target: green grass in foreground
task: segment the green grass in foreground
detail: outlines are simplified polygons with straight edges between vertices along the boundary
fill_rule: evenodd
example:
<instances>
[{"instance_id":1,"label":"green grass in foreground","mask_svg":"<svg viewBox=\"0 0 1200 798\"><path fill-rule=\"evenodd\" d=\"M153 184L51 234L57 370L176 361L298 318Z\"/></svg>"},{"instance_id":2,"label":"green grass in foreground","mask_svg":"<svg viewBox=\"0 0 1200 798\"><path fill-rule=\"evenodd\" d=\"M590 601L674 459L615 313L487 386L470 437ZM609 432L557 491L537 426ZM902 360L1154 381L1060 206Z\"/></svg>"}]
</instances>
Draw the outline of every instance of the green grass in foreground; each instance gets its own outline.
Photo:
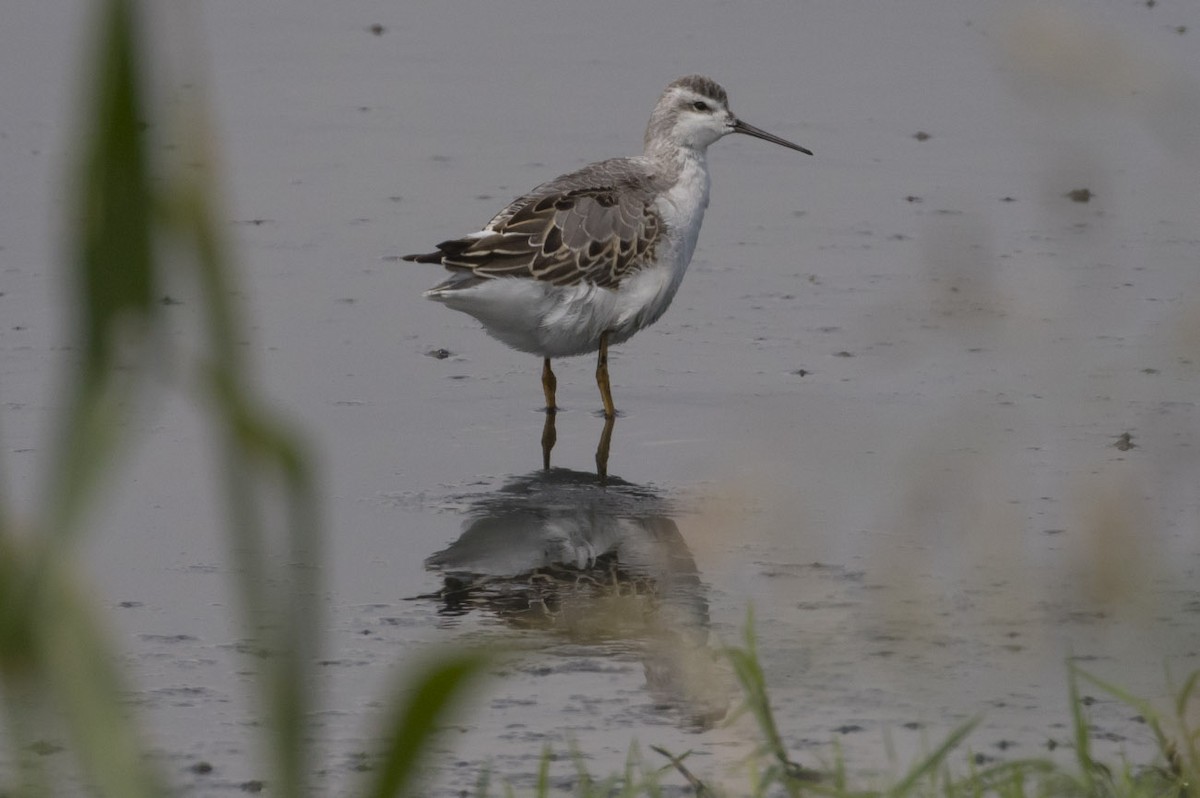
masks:
<instances>
[{"instance_id":1,"label":"green grass in foreground","mask_svg":"<svg viewBox=\"0 0 1200 798\"><path fill-rule=\"evenodd\" d=\"M713 778L696 772L687 764L688 753L676 754L655 745L651 747L666 763L647 763L636 746L631 747L625 772L599 780L589 774L579 758L575 760L576 778L569 794L583 798L654 796L679 793L664 786L665 777L674 770L694 795L713 798L755 796L825 796L831 798L1074 798L1197 798L1200 769L1200 728L1193 727L1200 706L1200 670L1190 675L1178 689L1167 716L1145 702L1071 664L1067 666L1076 759L1071 768L1044 758L1020 759L982 767L966 764L958 771L950 763L951 753L962 752L979 718L968 721L950 733L939 745L885 785L866 785L865 778L855 774L839 756L832 764L815 769L798 764L789 754L774 719L765 678L758 662L752 621L748 623L743 646L725 648L745 698L740 712L754 716L762 741L728 784L728 773ZM1154 761L1146 763L1101 762L1093 758L1086 705L1079 693L1079 683L1085 682L1135 709L1155 735L1159 747ZM549 753L543 755L541 779L532 795L541 798L557 794L548 784ZM496 795L486 774L476 792L477 798ZM500 795L518 795L505 785Z\"/></svg>"},{"instance_id":2,"label":"green grass in foreground","mask_svg":"<svg viewBox=\"0 0 1200 798\"><path fill-rule=\"evenodd\" d=\"M314 460L299 436L258 396L243 346L244 328L232 302L237 274L220 231L223 225L212 166L215 147L202 101L192 103L185 118L169 118L147 100L146 77L154 73L138 23L143 9L136 0L103 0L92 7L95 40L87 64L74 195L72 256L67 266L75 303L71 361L63 378L67 400L33 517L17 517L0 493L0 717L7 749L0 753L0 798L62 795L80 778L92 794L117 798L152 798L177 792L159 770L124 696L133 691L116 666L116 652L77 567L77 545L91 525L95 499L128 445L128 420L148 402L145 389L152 376L180 388L206 411L217 449L230 564L245 635L255 641L258 710L263 719L261 754L270 795L298 798L314 793L310 714L314 704L323 530ZM1197 798L1198 733L1186 720L1196 712L1198 673L1180 687L1171 718L1071 665L1069 671L1077 758L1073 771L1043 760L1021 760L955 774L946 762L974 726L966 723L886 788L864 788L840 759L819 773L795 762L773 717L751 630L742 646L726 650L763 740L731 787L692 769L688 756L654 748L655 765L632 748L625 772L596 779L577 760L571 794L579 796L658 796L688 790L697 795L954 796L1151 796ZM488 663L480 654L448 653L400 685L385 707L372 767L352 794L374 798L420 794L416 774L448 713ZM1077 693L1083 680L1138 709L1159 739L1158 760L1142 765L1097 762L1092 756L1085 709ZM164 331L161 292L166 284L185 285L202 321L199 347L174 346ZM65 739L72 758L38 756L47 739ZM543 759L536 796L551 795L548 753ZM155 134L179 142L170 155L146 143ZM491 780L483 774L476 794L493 795ZM170 362L169 375L151 366Z\"/></svg>"}]
</instances>

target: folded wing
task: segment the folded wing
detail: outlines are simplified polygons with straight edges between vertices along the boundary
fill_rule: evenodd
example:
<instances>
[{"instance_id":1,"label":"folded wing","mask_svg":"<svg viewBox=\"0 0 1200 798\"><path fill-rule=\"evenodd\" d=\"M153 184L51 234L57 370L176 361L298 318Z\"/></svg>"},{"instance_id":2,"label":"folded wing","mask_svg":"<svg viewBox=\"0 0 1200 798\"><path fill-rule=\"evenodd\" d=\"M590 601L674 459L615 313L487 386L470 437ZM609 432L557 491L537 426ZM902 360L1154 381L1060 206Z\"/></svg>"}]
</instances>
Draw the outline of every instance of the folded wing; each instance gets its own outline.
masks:
<instances>
[{"instance_id":1,"label":"folded wing","mask_svg":"<svg viewBox=\"0 0 1200 798\"><path fill-rule=\"evenodd\" d=\"M652 192L638 180L639 174L608 175L619 178L597 186L598 174L581 172L554 181L511 203L478 234L440 243L437 252L405 256L406 260L418 262L440 262L453 272L469 272L473 279L462 273L448 281L459 287L484 279L514 277L538 279L557 286L584 282L615 289L625 277L654 262L655 247L662 232L662 221L654 205Z\"/></svg>"}]
</instances>

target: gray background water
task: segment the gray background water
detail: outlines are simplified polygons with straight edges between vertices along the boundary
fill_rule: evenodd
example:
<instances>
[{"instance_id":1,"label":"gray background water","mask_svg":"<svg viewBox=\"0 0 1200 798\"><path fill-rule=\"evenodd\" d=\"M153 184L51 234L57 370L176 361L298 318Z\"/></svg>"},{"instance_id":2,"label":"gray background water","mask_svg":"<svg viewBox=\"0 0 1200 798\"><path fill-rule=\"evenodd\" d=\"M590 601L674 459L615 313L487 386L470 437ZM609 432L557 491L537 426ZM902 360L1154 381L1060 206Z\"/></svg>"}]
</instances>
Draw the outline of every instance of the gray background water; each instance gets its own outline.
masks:
<instances>
[{"instance_id":1,"label":"gray background water","mask_svg":"<svg viewBox=\"0 0 1200 798\"><path fill-rule=\"evenodd\" d=\"M441 586L422 561L457 538L470 509L540 464L539 362L486 338L471 320L420 298L440 274L394 258L475 229L515 193L588 161L638 151L648 110L668 80L697 71L721 81L745 120L814 149L813 159L740 136L712 148L713 198L692 269L664 320L614 352L610 366L618 408L609 472L648 491L674 521L699 571L712 639L735 642L752 604L783 732L808 763L839 741L852 768L886 768L886 734L904 758L963 719L987 711L973 748L995 757L1041 754L1048 739L1068 740L1064 658L1069 651L1136 693L1164 696L1163 665L1179 676L1200 665L1196 354L1200 348L1200 60L1198 7L1175 3L1063 2L1043 12L999 2L526 3L208 2L154 14L155 37L169 63L157 86L168 106L185 101L186 54L201 54L224 156L229 229L243 264L255 355L267 393L308 431L322 455L330 530L321 771L333 793L349 783L373 739L379 696L413 662L443 643L491 641L517 651L462 718L434 781L447 792L471 784L482 762L521 785L547 742L562 752L573 739L601 774L621 765L630 739L696 752L695 767L711 773L745 753L749 722L696 734L685 710L655 692L645 626L588 629L586 622L524 628L486 609L452 617L415 598ZM260 776L202 423L189 403L169 394L133 424L139 442L90 541L86 567L113 622L155 746L201 794L225 792ZM57 268L70 209L64 180L78 111L85 2L9 3L0 28L0 383L4 474L17 507L30 507L52 424L65 312ZM557 465L587 472L602 428L590 358L560 364ZM1093 707L1106 751L1145 751L1151 736L1128 709L1103 699ZM701 691L716 702L730 686L719 665L706 666ZM172 307L184 337L196 307ZM184 771L199 759L215 766L207 777ZM1064 196L1083 187L1095 194L1084 204Z\"/></svg>"}]
</instances>

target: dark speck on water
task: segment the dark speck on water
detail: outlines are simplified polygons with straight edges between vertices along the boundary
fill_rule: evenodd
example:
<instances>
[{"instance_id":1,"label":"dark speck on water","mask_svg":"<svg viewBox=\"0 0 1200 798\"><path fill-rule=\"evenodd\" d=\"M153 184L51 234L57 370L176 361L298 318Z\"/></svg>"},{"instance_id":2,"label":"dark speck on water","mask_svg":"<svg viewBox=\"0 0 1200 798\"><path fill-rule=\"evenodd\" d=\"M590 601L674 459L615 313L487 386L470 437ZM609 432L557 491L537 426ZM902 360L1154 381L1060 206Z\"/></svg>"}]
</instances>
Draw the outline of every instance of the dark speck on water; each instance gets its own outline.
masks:
<instances>
[{"instance_id":1,"label":"dark speck on water","mask_svg":"<svg viewBox=\"0 0 1200 798\"><path fill-rule=\"evenodd\" d=\"M920 142L923 142L931 138L930 134L924 131L919 131L914 134L913 138Z\"/></svg>"},{"instance_id":2,"label":"dark speck on water","mask_svg":"<svg viewBox=\"0 0 1200 798\"><path fill-rule=\"evenodd\" d=\"M426 352L427 356L437 359L442 360L446 359L452 356L453 354L450 350L443 348L438 348Z\"/></svg>"},{"instance_id":3,"label":"dark speck on water","mask_svg":"<svg viewBox=\"0 0 1200 798\"><path fill-rule=\"evenodd\" d=\"M1087 203L1094 195L1088 188L1079 188L1068 192L1065 196L1077 203Z\"/></svg>"},{"instance_id":4,"label":"dark speck on water","mask_svg":"<svg viewBox=\"0 0 1200 798\"><path fill-rule=\"evenodd\" d=\"M198 638L185 634L142 634L137 637L142 641L158 643L173 644L195 641Z\"/></svg>"},{"instance_id":5,"label":"dark speck on water","mask_svg":"<svg viewBox=\"0 0 1200 798\"><path fill-rule=\"evenodd\" d=\"M57 753L64 750L62 745L44 740L38 740L30 744L27 750L36 755L41 756L45 756Z\"/></svg>"}]
</instances>

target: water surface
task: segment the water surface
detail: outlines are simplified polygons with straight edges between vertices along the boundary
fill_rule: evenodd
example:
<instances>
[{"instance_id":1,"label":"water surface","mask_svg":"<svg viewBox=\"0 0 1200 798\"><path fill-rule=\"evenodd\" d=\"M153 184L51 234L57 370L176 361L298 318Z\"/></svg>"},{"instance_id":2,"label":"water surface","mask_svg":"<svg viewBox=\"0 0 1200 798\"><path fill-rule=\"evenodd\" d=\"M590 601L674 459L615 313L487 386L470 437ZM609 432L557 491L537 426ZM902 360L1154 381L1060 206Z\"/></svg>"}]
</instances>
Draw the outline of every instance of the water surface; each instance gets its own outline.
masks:
<instances>
[{"instance_id":1,"label":"water surface","mask_svg":"<svg viewBox=\"0 0 1200 798\"><path fill-rule=\"evenodd\" d=\"M971 749L988 757L1035 756L1069 740L1064 661L1068 653L1139 695L1165 696L1164 666L1179 677L1200 665L1196 354L1200 333L1197 15L1192 9L1129 3L1064 3L1064 17L1005 15L988 2L696 4L250 4L209 0L196 8L229 182L228 230L242 257L254 352L266 390L321 450L330 528L320 779L336 794L352 781L376 741L380 697L400 672L446 644L485 644L508 653L445 742L433 794L458 794L485 764L518 786L530 782L543 747L578 747L598 774L621 767L631 740L695 752L695 769L714 774L749 751L750 722L718 723L738 695L717 648L739 640L751 605L782 732L806 765L829 759L836 740L852 769L887 769L886 737L904 759L982 711ZM739 136L712 147L713 198L692 268L666 317L612 353L610 367L619 416L612 432L607 491L592 480L603 425L589 357L560 363L554 470L543 473L540 363L486 338L471 319L420 299L439 272L394 259L475 229L513 195L584 162L638 151L645 119L666 82L689 71L713 75L748 121L815 150L812 159ZM155 746L196 794L238 793L262 774L245 690L253 664L236 629L204 427L188 402L172 396L133 423L139 442L92 537L87 564L114 622ZM0 126L0 385L5 470L18 505L29 506L53 413L63 317L56 268L65 216L63 172L73 129L82 3L61 1L11 9L20 19L0 30L5 117ZM1100 695L1092 706L1101 753L1148 751L1152 737L1129 710ZM174 334L185 335L196 309L183 293ZM169 104L188 94L168 73L161 88Z\"/></svg>"}]
</instances>

